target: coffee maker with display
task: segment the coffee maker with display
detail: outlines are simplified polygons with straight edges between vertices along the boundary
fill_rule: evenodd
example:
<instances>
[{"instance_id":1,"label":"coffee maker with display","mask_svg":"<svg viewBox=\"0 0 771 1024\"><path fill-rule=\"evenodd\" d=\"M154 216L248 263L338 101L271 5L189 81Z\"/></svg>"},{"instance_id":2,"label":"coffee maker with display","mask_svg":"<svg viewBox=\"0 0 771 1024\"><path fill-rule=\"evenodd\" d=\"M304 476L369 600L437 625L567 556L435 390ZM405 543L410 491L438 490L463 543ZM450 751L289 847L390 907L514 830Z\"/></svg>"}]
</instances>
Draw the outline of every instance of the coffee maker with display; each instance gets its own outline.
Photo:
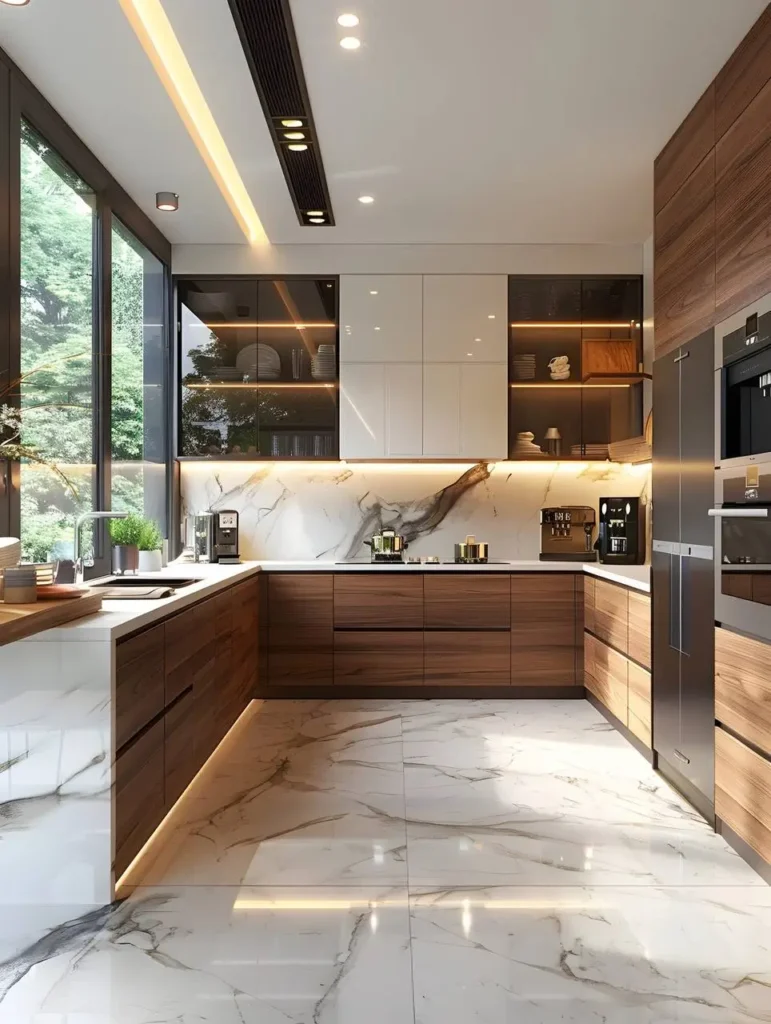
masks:
<instances>
[{"instance_id":1,"label":"coffee maker with display","mask_svg":"<svg viewBox=\"0 0 771 1024\"><path fill-rule=\"evenodd\" d=\"M600 499L599 510L599 528L597 544L600 562L607 564L644 564L646 552L645 531L645 505L639 497L608 497Z\"/></svg>"}]
</instances>

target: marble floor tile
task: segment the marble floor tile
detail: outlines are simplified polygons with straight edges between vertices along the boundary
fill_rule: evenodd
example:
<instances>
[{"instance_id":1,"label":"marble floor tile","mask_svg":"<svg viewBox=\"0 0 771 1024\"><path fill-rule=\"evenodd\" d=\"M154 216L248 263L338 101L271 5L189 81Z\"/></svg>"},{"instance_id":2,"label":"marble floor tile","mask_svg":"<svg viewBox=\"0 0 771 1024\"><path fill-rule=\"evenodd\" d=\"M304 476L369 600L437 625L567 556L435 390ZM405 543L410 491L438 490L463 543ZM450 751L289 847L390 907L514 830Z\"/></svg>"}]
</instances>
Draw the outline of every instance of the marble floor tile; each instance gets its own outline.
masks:
<instances>
[{"instance_id":1,"label":"marble floor tile","mask_svg":"<svg viewBox=\"0 0 771 1024\"><path fill-rule=\"evenodd\" d=\"M446 889L410 896L416 1024L563 1024L652 1024L709 1022L713 1024L742 1024L771 1020L771 889L669 888L530 888Z\"/></svg>"},{"instance_id":2,"label":"marble floor tile","mask_svg":"<svg viewBox=\"0 0 771 1024\"><path fill-rule=\"evenodd\" d=\"M413 1011L407 899L405 891L374 888L280 889L215 887L140 889L106 915L93 918L70 943L62 936L62 949L31 949L11 974L0 972L0 1023L5 1024L218 1024L361 1024L394 1024L413 1020Z\"/></svg>"},{"instance_id":3,"label":"marble floor tile","mask_svg":"<svg viewBox=\"0 0 771 1024\"><path fill-rule=\"evenodd\" d=\"M0 905L0 1024L401 1024L742 1024L771 1020L771 890L588 703L575 701L313 701L256 703L191 787L148 855L139 862L119 905L91 908L67 925L45 932L45 907L27 950L15 954L2 941L2 919L15 908Z\"/></svg>"}]
</instances>

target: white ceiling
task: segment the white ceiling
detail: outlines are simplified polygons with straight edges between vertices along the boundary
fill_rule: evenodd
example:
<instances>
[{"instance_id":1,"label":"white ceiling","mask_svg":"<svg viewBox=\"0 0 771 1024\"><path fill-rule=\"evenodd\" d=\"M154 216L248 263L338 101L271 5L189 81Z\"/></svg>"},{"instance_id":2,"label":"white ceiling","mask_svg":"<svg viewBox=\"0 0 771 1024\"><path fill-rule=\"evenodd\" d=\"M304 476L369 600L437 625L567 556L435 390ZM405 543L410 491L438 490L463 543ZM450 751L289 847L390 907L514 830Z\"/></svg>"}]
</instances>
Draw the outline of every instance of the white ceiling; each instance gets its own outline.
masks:
<instances>
[{"instance_id":1,"label":"white ceiling","mask_svg":"<svg viewBox=\"0 0 771 1024\"><path fill-rule=\"evenodd\" d=\"M651 233L652 160L765 6L766 0L404 0L290 0L338 226L315 230L298 225L225 0L162 0L272 242L427 243L640 242ZM0 43L174 243L240 243L245 241L115 0L34 0L25 8L0 7ZM348 53L338 46L337 15L345 9L359 14L362 49ZM154 210L154 193L163 188L181 193L179 213L165 216ZM355 200L363 191L377 197L368 208Z\"/></svg>"}]
</instances>

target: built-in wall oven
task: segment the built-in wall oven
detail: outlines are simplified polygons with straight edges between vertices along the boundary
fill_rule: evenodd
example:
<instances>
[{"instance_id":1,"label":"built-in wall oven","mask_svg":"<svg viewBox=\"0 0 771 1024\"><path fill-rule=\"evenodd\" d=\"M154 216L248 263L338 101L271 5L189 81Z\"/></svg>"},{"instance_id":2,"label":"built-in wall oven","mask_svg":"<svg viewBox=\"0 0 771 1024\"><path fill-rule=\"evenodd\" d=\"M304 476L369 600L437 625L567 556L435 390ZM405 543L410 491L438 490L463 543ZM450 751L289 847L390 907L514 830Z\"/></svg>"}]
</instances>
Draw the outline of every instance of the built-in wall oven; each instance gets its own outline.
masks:
<instances>
[{"instance_id":1,"label":"built-in wall oven","mask_svg":"<svg viewBox=\"0 0 771 1024\"><path fill-rule=\"evenodd\" d=\"M716 361L715 394L717 412L715 506L709 513L715 519L715 618L721 623L771 641L771 294L726 320L716 331Z\"/></svg>"}]
</instances>

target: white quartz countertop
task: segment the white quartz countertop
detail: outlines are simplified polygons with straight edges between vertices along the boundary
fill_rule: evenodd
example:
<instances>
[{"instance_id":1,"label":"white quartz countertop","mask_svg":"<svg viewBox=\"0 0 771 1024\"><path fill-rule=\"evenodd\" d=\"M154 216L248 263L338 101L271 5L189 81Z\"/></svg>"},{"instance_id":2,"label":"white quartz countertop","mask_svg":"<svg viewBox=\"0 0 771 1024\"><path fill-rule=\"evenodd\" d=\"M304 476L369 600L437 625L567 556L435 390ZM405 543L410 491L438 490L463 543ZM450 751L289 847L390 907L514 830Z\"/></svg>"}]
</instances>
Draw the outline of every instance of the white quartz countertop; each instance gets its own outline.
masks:
<instances>
[{"instance_id":1,"label":"white quartz countertop","mask_svg":"<svg viewBox=\"0 0 771 1024\"><path fill-rule=\"evenodd\" d=\"M178 591L169 598L154 600L105 600L101 612L35 635L22 643L32 640L71 641L102 641L115 640L131 632L151 625L258 572L373 572L377 573L428 572L484 573L507 572L583 572L645 592L650 592L650 566L608 566L597 563L527 560L471 565L458 565L453 563L429 564L373 565L367 561L340 564L332 561L250 561L235 565L212 565L175 562L159 573L141 574L160 583L168 577L192 577L198 581Z\"/></svg>"}]
</instances>

